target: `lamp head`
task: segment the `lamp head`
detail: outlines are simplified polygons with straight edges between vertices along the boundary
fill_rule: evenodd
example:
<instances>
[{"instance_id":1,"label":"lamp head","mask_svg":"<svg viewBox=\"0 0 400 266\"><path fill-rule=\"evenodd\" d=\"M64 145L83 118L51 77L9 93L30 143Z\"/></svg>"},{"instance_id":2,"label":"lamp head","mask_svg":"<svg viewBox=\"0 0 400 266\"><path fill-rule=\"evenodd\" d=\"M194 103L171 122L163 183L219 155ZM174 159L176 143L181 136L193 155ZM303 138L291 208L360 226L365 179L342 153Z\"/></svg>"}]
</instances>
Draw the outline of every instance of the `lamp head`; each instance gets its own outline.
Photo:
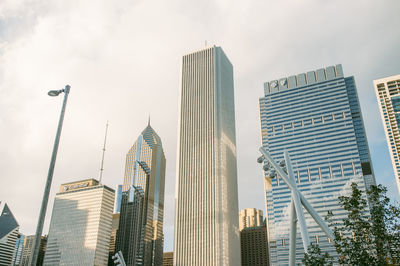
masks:
<instances>
[{"instance_id":1,"label":"lamp head","mask_svg":"<svg viewBox=\"0 0 400 266\"><path fill-rule=\"evenodd\" d=\"M54 97L59 95L62 91L63 90L52 90L48 92L48 95Z\"/></svg>"}]
</instances>

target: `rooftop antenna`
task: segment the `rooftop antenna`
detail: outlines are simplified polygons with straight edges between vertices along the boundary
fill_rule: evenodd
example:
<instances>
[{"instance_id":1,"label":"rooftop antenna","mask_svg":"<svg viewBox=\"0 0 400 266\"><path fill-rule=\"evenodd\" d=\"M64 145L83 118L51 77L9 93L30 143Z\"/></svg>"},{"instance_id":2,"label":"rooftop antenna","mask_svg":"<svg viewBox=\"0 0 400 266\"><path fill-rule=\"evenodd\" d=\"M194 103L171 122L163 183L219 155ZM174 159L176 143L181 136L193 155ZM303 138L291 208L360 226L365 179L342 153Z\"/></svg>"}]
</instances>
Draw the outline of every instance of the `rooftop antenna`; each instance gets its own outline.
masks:
<instances>
[{"instance_id":1,"label":"rooftop antenna","mask_svg":"<svg viewBox=\"0 0 400 266\"><path fill-rule=\"evenodd\" d=\"M104 140L102 157L100 172L99 183L101 184L102 177L104 168L103 169L104 163L104 159L106 143L108 128L109 122L107 121L106 125L105 136Z\"/></svg>"},{"instance_id":2,"label":"rooftop antenna","mask_svg":"<svg viewBox=\"0 0 400 266\"><path fill-rule=\"evenodd\" d=\"M150 126L150 116L149 114L148 121L148 126Z\"/></svg>"},{"instance_id":3,"label":"rooftop antenna","mask_svg":"<svg viewBox=\"0 0 400 266\"><path fill-rule=\"evenodd\" d=\"M205 40L205 47L207 47L207 40Z\"/></svg>"}]
</instances>

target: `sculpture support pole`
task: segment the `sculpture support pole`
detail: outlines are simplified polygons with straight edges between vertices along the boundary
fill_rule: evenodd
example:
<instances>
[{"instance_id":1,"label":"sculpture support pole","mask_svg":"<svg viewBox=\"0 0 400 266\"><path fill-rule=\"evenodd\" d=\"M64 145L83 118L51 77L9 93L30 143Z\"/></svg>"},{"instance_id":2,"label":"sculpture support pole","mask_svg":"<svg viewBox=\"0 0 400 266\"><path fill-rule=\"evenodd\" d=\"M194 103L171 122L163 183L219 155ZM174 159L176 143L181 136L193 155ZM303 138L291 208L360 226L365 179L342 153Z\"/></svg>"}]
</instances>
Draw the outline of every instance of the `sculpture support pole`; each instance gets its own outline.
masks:
<instances>
[{"instance_id":1,"label":"sculpture support pole","mask_svg":"<svg viewBox=\"0 0 400 266\"><path fill-rule=\"evenodd\" d=\"M304 214L299 197L297 186L295 182L292 166L290 160L290 158L287 151L285 149L284 153L289 179L292 183L294 189L291 190L291 195L296 211L296 215L299 222L302 240L305 253L307 253L308 247L310 243L308 231Z\"/></svg>"},{"instance_id":2,"label":"sculpture support pole","mask_svg":"<svg viewBox=\"0 0 400 266\"><path fill-rule=\"evenodd\" d=\"M297 224L297 220L295 208L294 203L292 198L290 209L291 209L290 214L290 237L289 256L289 265L291 266L295 266L296 254L296 244Z\"/></svg>"}]
</instances>

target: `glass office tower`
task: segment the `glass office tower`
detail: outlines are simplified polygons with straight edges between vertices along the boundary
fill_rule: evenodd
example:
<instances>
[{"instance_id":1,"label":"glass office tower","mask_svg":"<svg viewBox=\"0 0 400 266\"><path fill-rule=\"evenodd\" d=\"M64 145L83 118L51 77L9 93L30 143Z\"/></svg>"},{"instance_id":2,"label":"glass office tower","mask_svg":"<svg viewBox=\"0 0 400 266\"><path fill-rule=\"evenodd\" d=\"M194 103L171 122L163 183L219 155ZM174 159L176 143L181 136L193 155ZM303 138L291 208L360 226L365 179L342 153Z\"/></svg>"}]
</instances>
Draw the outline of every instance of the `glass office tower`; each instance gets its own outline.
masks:
<instances>
[{"instance_id":1,"label":"glass office tower","mask_svg":"<svg viewBox=\"0 0 400 266\"><path fill-rule=\"evenodd\" d=\"M54 203L50 225L47 245L43 265L53 266L56 265L107 265L108 260L112 218L113 204L115 193L113 189L101 184L96 179L88 179L70 183L62 184L59 191L56 195Z\"/></svg>"},{"instance_id":2,"label":"glass office tower","mask_svg":"<svg viewBox=\"0 0 400 266\"><path fill-rule=\"evenodd\" d=\"M144 240L143 257L143 265L162 265L163 247L164 237L163 230L164 195L165 183L165 173L166 161L161 140L160 138L151 126L150 127L150 120L148 126L144 129L126 155L126 161L124 181L122 188L122 195L133 187L137 189L141 188L145 196L143 204L146 207L143 214L144 224L144 231L143 236ZM120 226L123 220L123 209L121 205L121 215ZM121 204L123 199L121 198Z\"/></svg>"},{"instance_id":3,"label":"glass office tower","mask_svg":"<svg viewBox=\"0 0 400 266\"><path fill-rule=\"evenodd\" d=\"M399 132L400 124L400 75L395 75L387 78L379 79L374 81L374 85L380 109L381 116L383 123L390 154L397 184L398 190L400 194L400 163L399 159L400 149L400 130Z\"/></svg>"},{"instance_id":4,"label":"glass office tower","mask_svg":"<svg viewBox=\"0 0 400 266\"><path fill-rule=\"evenodd\" d=\"M356 182L364 193L367 186L375 183L354 78L350 77L343 77L342 65L337 65L271 81L264 84L264 97L260 97L260 109L262 144L276 161L282 161L285 148L291 157L297 185L321 217L325 217L328 210L333 211L334 219L341 220L345 214L343 209L338 206L338 196L348 193L351 182ZM272 265L288 265L289 241L289 213L290 191L281 178L272 178L265 177L266 212L269 237L270 259ZM305 214L311 242L318 243L322 250L337 256L332 243L307 213ZM304 252L298 228L296 259L296 263L301 263Z\"/></svg>"},{"instance_id":5,"label":"glass office tower","mask_svg":"<svg viewBox=\"0 0 400 266\"><path fill-rule=\"evenodd\" d=\"M240 246L238 224L238 202L235 124L233 74L233 66L220 47L213 46L208 48L183 56L180 102L180 111L178 135L177 174L176 188L174 255L174 265L178 266L195 265L240 265Z\"/></svg>"}]
</instances>

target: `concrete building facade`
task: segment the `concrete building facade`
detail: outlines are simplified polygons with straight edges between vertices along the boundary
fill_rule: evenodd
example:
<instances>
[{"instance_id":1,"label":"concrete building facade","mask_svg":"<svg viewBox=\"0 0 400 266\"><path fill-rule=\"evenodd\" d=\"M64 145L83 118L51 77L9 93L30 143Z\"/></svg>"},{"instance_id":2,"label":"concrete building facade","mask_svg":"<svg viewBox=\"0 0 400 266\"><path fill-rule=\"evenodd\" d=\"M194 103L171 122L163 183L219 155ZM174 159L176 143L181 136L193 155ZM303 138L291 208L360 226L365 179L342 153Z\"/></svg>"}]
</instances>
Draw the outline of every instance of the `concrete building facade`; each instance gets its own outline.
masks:
<instances>
[{"instance_id":1,"label":"concrete building facade","mask_svg":"<svg viewBox=\"0 0 400 266\"><path fill-rule=\"evenodd\" d=\"M240 265L240 247L238 221L238 202L234 98L233 69L232 65L220 47L214 46L183 56L180 98L180 106L178 132L178 145L175 214L174 265L180 266L185 265Z\"/></svg>"},{"instance_id":2,"label":"concrete building facade","mask_svg":"<svg viewBox=\"0 0 400 266\"><path fill-rule=\"evenodd\" d=\"M384 129L389 150L396 180L398 191L400 194L400 129L400 74L380 79L374 80L374 87L377 98Z\"/></svg>"}]
</instances>

